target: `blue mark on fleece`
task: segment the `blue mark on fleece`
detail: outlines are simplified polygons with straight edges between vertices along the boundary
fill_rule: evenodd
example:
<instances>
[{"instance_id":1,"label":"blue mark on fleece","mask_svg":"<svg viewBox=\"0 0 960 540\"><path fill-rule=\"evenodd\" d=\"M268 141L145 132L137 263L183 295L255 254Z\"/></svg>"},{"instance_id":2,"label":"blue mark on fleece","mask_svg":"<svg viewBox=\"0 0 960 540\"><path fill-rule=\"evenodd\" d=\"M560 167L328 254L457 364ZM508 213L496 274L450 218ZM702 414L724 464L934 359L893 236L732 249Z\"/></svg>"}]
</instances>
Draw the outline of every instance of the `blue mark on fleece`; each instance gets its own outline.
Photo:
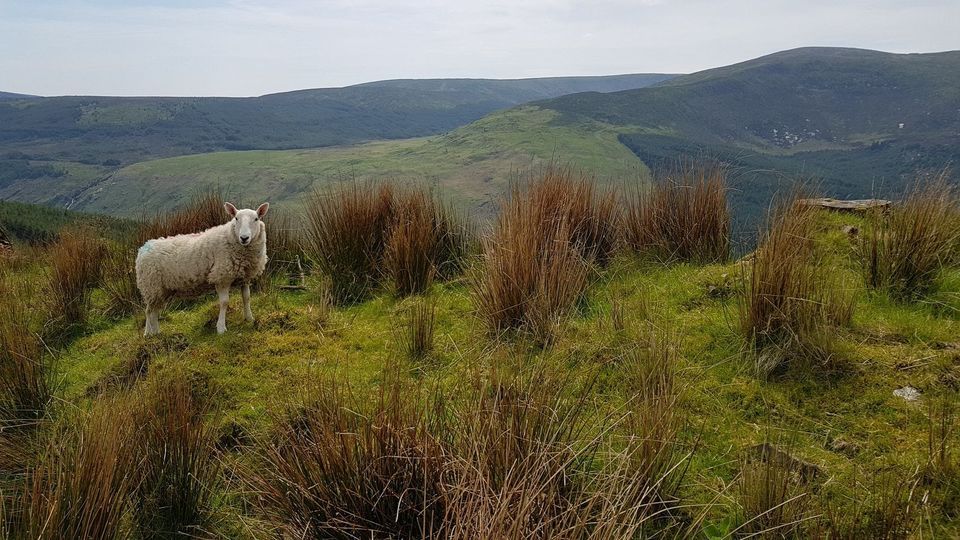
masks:
<instances>
[{"instance_id":1,"label":"blue mark on fleece","mask_svg":"<svg viewBox=\"0 0 960 540\"><path fill-rule=\"evenodd\" d=\"M139 248L138 252L138 256L144 255L153 249L152 240L148 240L144 245Z\"/></svg>"}]
</instances>

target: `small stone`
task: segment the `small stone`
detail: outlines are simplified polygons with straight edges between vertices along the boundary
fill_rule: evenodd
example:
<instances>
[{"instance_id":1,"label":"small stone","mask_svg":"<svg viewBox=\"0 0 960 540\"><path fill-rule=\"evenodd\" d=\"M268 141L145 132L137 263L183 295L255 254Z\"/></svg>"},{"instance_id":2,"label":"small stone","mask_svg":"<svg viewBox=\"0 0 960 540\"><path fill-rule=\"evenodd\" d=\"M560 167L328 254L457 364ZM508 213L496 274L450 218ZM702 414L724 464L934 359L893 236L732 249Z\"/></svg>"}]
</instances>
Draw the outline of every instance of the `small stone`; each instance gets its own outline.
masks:
<instances>
[{"instance_id":1,"label":"small stone","mask_svg":"<svg viewBox=\"0 0 960 540\"><path fill-rule=\"evenodd\" d=\"M920 391L915 388L911 386L904 386L893 391L894 395L903 399L907 401L916 401L921 395Z\"/></svg>"},{"instance_id":2,"label":"small stone","mask_svg":"<svg viewBox=\"0 0 960 540\"><path fill-rule=\"evenodd\" d=\"M848 457L854 457L859 453L860 449L859 445L849 441L841 437L839 437L832 440L828 443L828 448L832 451L846 455Z\"/></svg>"},{"instance_id":3,"label":"small stone","mask_svg":"<svg viewBox=\"0 0 960 540\"><path fill-rule=\"evenodd\" d=\"M859 227L852 225L846 225L841 229L846 235L852 238L859 236Z\"/></svg>"}]
</instances>

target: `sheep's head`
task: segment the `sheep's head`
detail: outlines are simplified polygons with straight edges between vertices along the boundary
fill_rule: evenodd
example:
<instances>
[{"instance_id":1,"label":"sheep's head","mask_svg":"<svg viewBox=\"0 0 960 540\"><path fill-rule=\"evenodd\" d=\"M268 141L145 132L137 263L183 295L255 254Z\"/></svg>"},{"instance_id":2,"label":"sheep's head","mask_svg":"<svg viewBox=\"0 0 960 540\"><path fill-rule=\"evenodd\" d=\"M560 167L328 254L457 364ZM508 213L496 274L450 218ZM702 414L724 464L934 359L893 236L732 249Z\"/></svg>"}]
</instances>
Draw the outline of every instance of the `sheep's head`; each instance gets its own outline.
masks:
<instances>
[{"instance_id":1,"label":"sheep's head","mask_svg":"<svg viewBox=\"0 0 960 540\"><path fill-rule=\"evenodd\" d=\"M269 207L269 203L263 203L256 210L250 209L238 209L232 204L227 201L224 205L225 210L232 218L231 223L232 231L238 242L242 245L249 245L255 241L259 235L263 233L264 228L261 221L267 212Z\"/></svg>"}]
</instances>

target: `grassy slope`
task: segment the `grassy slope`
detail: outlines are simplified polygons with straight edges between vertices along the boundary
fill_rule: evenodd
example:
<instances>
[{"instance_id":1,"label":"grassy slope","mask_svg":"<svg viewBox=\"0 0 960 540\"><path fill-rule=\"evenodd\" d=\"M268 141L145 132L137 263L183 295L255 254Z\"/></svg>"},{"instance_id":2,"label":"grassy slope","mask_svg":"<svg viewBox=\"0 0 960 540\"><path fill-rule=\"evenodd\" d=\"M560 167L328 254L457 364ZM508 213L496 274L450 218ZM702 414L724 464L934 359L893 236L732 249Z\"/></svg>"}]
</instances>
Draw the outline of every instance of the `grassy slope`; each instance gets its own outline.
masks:
<instances>
[{"instance_id":1,"label":"grassy slope","mask_svg":"<svg viewBox=\"0 0 960 540\"><path fill-rule=\"evenodd\" d=\"M100 165L68 161L46 160L15 160L17 162L26 163L28 167L52 168L57 176L42 175L31 178L23 178L9 182L0 182L0 199L9 199L27 203L42 204L67 208L72 207L75 197L107 176L112 168ZM0 159L0 168L14 160L4 160Z\"/></svg>"},{"instance_id":2,"label":"grassy slope","mask_svg":"<svg viewBox=\"0 0 960 540\"><path fill-rule=\"evenodd\" d=\"M535 103L561 113L558 122L582 123L586 119L607 123L622 133L620 140L653 169L673 165L679 157L709 157L735 165L738 175L732 201L748 224L758 222L773 194L796 177L811 179L827 195L841 198L892 197L910 183L918 171L938 170L960 160L960 115L956 112L960 96L960 51L925 54L894 54L856 49L830 48L804 48L781 52L742 63L681 76L652 87L607 94L583 93Z\"/></svg>"},{"instance_id":3,"label":"grassy slope","mask_svg":"<svg viewBox=\"0 0 960 540\"><path fill-rule=\"evenodd\" d=\"M66 210L0 200L0 229L10 235L12 241L25 242L43 242L53 239L59 231L68 226L90 226L96 228L104 236L117 238L130 232L134 223L120 218L79 213Z\"/></svg>"},{"instance_id":4,"label":"grassy slope","mask_svg":"<svg viewBox=\"0 0 960 540\"><path fill-rule=\"evenodd\" d=\"M303 148L353 143L366 140L416 137L443 132L473 121L495 110L578 91L612 91L642 87L669 79L670 75L634 74L605 77L586 77L504 80L474 79L438 79L383 81L340 88L311 89L247 98L65 96L45 98L6 99L0 105L0 154L17 149L38 158L78 161L116 159L126 164L146 159L221 150Z\"/></svg>"},{"instance_id":5,"label":"grassy slope","mask_svg":"<svg viewBox=\"0 0 960 540\"><path fill-rule=\"evenodd\" d=\"M645 166L625 147L617 141L617 133L595 123L557 125L553 121L557 113L528 107L522 107L495 114L442 136L397 141L375 142L355 146L305 150L221 152L141 162L122 169L80 196L77 205L84 210L123 215L136 214L141 208L170 208L182 204L197 190L220 189L229 197L252 203L261 199L292 206L311 188L352 177L359 180L386 178L428 182L437 185L456 201L475 209L502 193L511 179L556 157L575 167L596 172L600 180L645 178L648 172Z\"/></svg>"},{"instance_id":6,"label":"grassy slope","mask_svg":"<svg viewBox=\"0 0 960 540\"><path fill-rule=\"evenodd\" d=\"M230 150L310 148L359 143L374 140L419 137L445 132L478 119L491 112L535 100L581 91L617 91L651 85L673 77L665 74L632 74L596 77L565 77L507 80L471 79L434 79L381 81L342 88L312 89L248 98L178 98L86 96L40 97L0 93L0 198L69 207L75 195L124 165L157 158Z\"/></svg>"},{"instance_id":7,"label":"grassy slope","mask_svg":"<svg viewBox=\"0 0 960 540\"><path fill-rule=\"evenodd\" d=\"M686 441L701 437L685 493L692 501L705 502L734 479L743 448L763 441L767 433L789 433L797 437L796 455L824 469L828 488L852 497L852 482L896 464L911 470L926 446L925 397L913 404L892 395L893 389L910 384L927 395L960 377L960 271L952 270L943 277L943 288L930 301L911 306L896 305L883 297L860 290L853 327L839 335L845 372L829 376L801 368L782 378L765 382L752 375L749 361L740 355L741 340L736 332L736 296L710 295L707 287L737 282L740 271L735 264L700 267L683 265L664 267L623 257L593 285L588 304L549 353L529 349L522 343L493 346L474 317L468 289L461 283L433 287L438 304L436 352L432 360L408 365L410 375L428 385L452 382L466 369L486 367L496 357L520 367L541 363L585 375L600 372L595 398L613 408L622 399L620 383L625 374L616 354L625 337L611 329L608 315L611 297L622 301L629 329L642 325L641 313L652 312L655 323L682 335L681 379L686 387L682 407L690 421ZM361 305L334 311L329 321L320 325L311 293L255 293L254 310L259 319L253 327L242 321L237 294L232 300L228 334L217 336L212 327L216 315L213 298L167 313L162 323L163 334L183 334L187 349L156 356L151 371L182 364L217 387L226 418L255 429L264 423L263 412L277 397L295 391L303 377L329 370L340 370L361 390L377 382L388 357L398 354L393 334L408 303L383 295ZM67 350L60 364L65 383L63 394L70 400L81 400L87 387L132 356L145 342L139 335L142 321L137 318L113 322L103 320ZM820 246L831 254L829 262L857 288L860 282L849 239L839 229L852 218L824 214ZM941 537L960 532L937 515L932 517ZM830 449L830 443L841 438L858 450L849 454ZM720 499L715 518L732 513L728 493Z\"/></svg>"}]
</instances>

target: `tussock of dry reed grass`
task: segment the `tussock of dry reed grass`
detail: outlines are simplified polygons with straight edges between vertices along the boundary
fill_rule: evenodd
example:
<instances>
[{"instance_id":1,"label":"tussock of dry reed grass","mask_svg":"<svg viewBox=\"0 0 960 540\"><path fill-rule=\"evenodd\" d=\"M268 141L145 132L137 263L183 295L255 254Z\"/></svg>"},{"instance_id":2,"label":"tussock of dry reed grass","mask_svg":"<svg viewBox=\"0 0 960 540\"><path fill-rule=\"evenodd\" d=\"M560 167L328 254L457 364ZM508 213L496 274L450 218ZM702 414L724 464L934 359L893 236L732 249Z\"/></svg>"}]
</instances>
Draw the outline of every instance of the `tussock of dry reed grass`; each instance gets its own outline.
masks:
<instances>
[{"instance_id":1,"label":"tussock of dry reed grass","mask_svg":"<svg viewBox=\"0 0 960 540\"><path fill-rule=\"evenodd\" d=\"M390 226L383 262L385 273L395 293L401 297L425 292L435 278L450 279L457 276L463 269L472 244L472 233L465 219L424 189L401 192L396 199L394 219Z\"/></svg>"},{"instance_id":2,"label":"tussock of dry reed grass","mask_svg":"<svg viewBox=\"0 0 960 540\"><path fill-rule=\"evenodd\" d=\"M128 495L135 484L131 472L135 464L136 453L131 451L135 444L135 431L129 417L129 409L116 402L102 402L76 420L76 424L59 426L33 466L26 473L22 492L17 494L8 516L8 531L12 538L54 539L73 538L120 538L124 530L124 515L129 507Z\"/></svg>"},{"instance_id":3,"label":"tussock of dry reed grass","mask_svg":"<svg viewBox=\"0 0 960 540\"><path fill-rule=\"evenodd\" d=\"M194 388L186 373L178 372L154 380L137 394L139 405L133 416L138 428L138 445L135 449L139 464L136 470L136 488L133 493L137 528L142 538L168 538L172 536L203 534L212 520L213 502L222 483L222 471L214 452L216 433L211 422L207 417L211 411L207 398Z\"/></svg>"},{"instance_id":4,"label":"tussock of dry reed grass","mask_svg":"<svg viewBox=\"0 0 960 540\"><path fill-rule=\"evenodd\" d=\"M305 248L309 256L329 279L334 300L339 305L365 300L383 280L388 281L396 294L403 296L425 292L435 278L450 279L458 275L464 268L473 243L473 231L467 220L424 188L401 189L389 182L375 185L344 185L324 191L315 192L307 205L307 228L305 232Z\"/></svg>"},{"instance_id":5,"label":"tussock of dry reed grass","mask_svg":"<svg viewBox=\"0 0 960 540\"><path fill-rule=\"evenodd\" d=\"M433 299L424 298L407 308L402 325L397 330L396 340L406 357L416 360L424 359L433 351L436 320L436 303Z\"/></svg>"},{"instance_id":6,"label":"tussock of dry reed grass","mask_svg":"<svg viewBox=\"0 0 960 540\"><path fill-rule=\"evenodd\" d=\"M527 186L515 186L509 198L504 201L492 234L485 238L482 264L474 273L471 281L478 312L491 331L496 334L511 330L525 330L537 341L544 344L551 342L559 325L573 310L586 291L592 266L606 263L616 249L619 214L614 196L598 194L588 178L574 176L564 169L549 169Z\"/></svg>"},{"instance_id":7,"label":"tussock of dry reed grass","mask_svg":"<svg viewBox=\"0 0 960 540\"><path fill-rule=\"evenodd\" d=\"M34 424L44 415L51 400L53 390L49 370L50 359L38 333L39 320L33 311L38 300L37 292L28 278L15 275L0 267L0 431Z\"/></svg>"},{"instance_id":8,"label":"tussock of dry reed grass","mask_svg":"<svg viewBox=\"0 0 960 540\"><path fill-rule=\"evenodd\" d=\"M760 243L745 271L745 291L739 306L741 332L757 355L757 370L766 375L784 366L792 360L829 364L832 359L832 339L835 327L848 324L852 316L853 304L852 293L827 275L823 266L818 261L813 236L817 209L796 203L798 197L794 196L771 211L768 230L761 235Z\"/></svg>"},{"instance_id":9,"label":"tussock of dry reed grass","mask_svg":"<svg viewBox=\"0 0 960 540\"><path fill-rule=\"evenodd\" d=\"M49 320L44 332L47 337L54 341L62 340L76 330L83 327L87 320L91 305L91 295L93 290L99 283L101 275L101 262L106 249L103 241L95 236L91 230L64 231L58 240L50 249L50 266L46 300L48 304Z\"/></svg>"},{"instance_id":10,"label":"tussock of dry reed grass","mask_svg":"<svg viewBox=\"0 0 960 540\"><path fill-rule=\"evenodd\" d=\"M730 213L726 198L727 186L727 170L720 166L697 165L681 167L659 179L653 186L639 188L627 201L624 222L625 244L634 252L652 255L666 262L679 261L702 263L726 262L730 253Z\"/></svg>"},{"instance_id":11,"label":"tussock of dry reed grass","mask_svg":"<svg viewBox=\"0 0 960 540\"><path fill-rule=\"evenodd\" d=\"M224 208L224 200L221 194L214 192L205 192L193 197L188 205L176 210L159 212L152 216L145 216L142 220L143 224L137 234L136 245L138 247L148 240L158 238L199 232L226 222L227 218Z\"/></svg>"},{"instance_id":12,"label":"tussock of dry reed grass","mask_svg":"<svg viewBox=\"0 0 960 540\"><path fill-rule=\"evenodd\" d=\"M588 389L571 396L566 383L537 374L531 377L476 379L458 392L425 395L389 375L372 407L366 407L341 383L331 380L319 384L275 415L275 433L258 444L258 463L245 473L256 505L281 534L312 538L372 536L456 538L623 538L638 534L659 513L664 516L664 500L656 497L661 483L650 468L637 469L635 446L613 451L602 434L593 433Z\"/></svg>"},{"instance_id":13,"label":"tussock of dry reed grass","mask_svg":"<svg viewBox=\"0 0 960 540\"><path fill-rule=\"evenodd\" d=\"M960 199L945 170L935 177L919 180L900 203L889 210L872 214L864 241L862 261L868 287L888 292L892 297L902 300L915 300L933 290L942 267L956 261L957 247L960 242Z\"/></svg>"}]
</instances>

